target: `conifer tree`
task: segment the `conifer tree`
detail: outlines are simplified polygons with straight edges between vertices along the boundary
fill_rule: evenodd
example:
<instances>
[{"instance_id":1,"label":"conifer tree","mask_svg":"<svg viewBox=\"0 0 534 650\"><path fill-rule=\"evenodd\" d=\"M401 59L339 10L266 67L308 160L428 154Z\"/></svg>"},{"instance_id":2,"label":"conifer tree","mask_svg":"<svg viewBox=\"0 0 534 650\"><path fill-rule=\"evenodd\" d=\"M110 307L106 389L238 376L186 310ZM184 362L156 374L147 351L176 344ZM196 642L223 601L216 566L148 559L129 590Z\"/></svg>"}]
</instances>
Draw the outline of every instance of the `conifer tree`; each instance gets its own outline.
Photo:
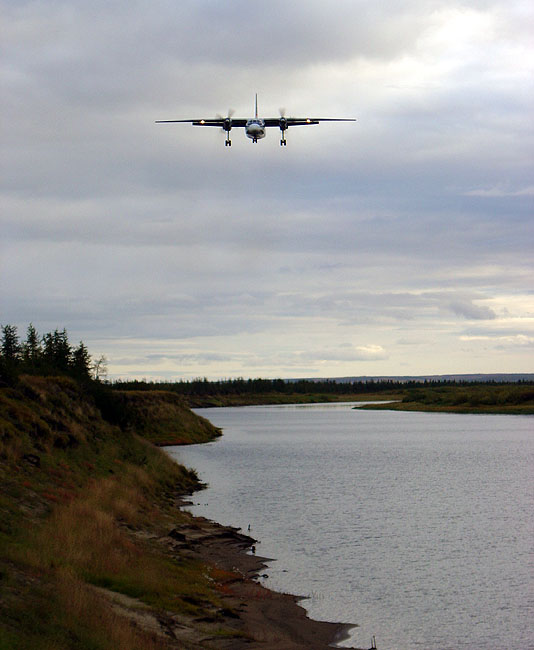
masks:
<instances>
[{"instance_id":1,"label":"conifer tree","mask_svg":"<svg viewBox=\"0 0 534 650\"><path fill-rule=\"evenodd\" d=\"M73 371L76 376L85 378L90 376L91 366L91 357L87 348L81 340L79 346L73 351L71 365Z\"/></svg>"},{"instance_id":2,"label":"conifer tree","mask_svg":"<svg viewBox=\"0 0 534 650\"><path fill-rule=\"evenodd\" d=\"M21 348L18 337L16 326L6 325L1 327L2 335L0 345L1 354L5 361L14 362L20 360Z\"/></svg>"},{"instance_id":3,"label":"conifer tree","mask_svg":"<svg viewBox=\"0 0 534 650\"><path fill-rule=\"evenodd\" d=\"M72 352L68 339L67 333L64 328L61 332L57 329L52 333L48 333L43 336L43 355L47 365L56 370L63 371L67 371L70 365Z\"/></svg>"},{"instance_id":4,"label":"conifer tree","mask_svg":"<svg viewBox=\"0 0 534 650\"><path fill-rule=\"evenodd\" d=\"M25 342L22 347L23 359L25 363L34 366L39 362L42 354L42 349L38 334L32 323L30 323L27 330L27 337Z\"/></svg>"}]
</instances>

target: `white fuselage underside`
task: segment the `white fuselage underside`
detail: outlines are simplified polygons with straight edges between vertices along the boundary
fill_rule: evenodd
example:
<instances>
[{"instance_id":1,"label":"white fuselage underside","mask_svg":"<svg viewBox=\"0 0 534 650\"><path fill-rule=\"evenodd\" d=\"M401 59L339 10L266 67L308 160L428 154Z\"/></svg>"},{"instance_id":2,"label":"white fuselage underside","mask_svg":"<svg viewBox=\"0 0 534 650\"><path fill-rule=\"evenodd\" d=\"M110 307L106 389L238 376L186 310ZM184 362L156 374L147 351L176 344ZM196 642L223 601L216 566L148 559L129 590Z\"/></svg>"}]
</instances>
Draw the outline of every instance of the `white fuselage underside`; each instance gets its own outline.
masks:
<instances>
[{"instance_id":1,"label":"white fuselage underside","mask_svg":"<svg viewBox=\"0 0 534 650\"><path fill-rule=\"evenodd\" d=\"M256 140L261 139L265 137L265 126L264 121L258 118L253 118L246 123L245 130L246 136L251 139Z\"/></svg>"}]
</instances>

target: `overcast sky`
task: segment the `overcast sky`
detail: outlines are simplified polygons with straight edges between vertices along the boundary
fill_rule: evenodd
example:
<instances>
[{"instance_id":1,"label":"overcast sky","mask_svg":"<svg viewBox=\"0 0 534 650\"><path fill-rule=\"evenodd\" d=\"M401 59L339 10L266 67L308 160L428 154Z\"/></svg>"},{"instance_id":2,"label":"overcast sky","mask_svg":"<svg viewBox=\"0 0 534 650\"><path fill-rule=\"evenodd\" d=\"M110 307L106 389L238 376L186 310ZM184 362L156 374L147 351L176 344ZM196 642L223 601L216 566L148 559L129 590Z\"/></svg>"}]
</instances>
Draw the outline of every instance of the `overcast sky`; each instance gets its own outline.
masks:
<instances>
[{"instance_id":1,"label":"overcast sky","mask_svg":"<svg viewBox=\"0 0 534 650\"><path fill-rule=\"evenodd\" d=\"M29 321L42 333L66 326L71 342L85 341L94 356L107 355L110 377L168 378L283 377L534 371L533 207L534 8L530 0L407 0L395 3L372 0L247 2L239 0L2 1L1 105L2 117L0 323L17 325L23 338ZM229 149L219 129L153 123L159 119L214 117L233 108L236 117L251 117L257 91L261 116L276 116L283 106L288 116L355 117L359 121L289 129L287 147L279 147L280 131L271 128L257 145L236 129Z\"/></svg>"}]
</instances>

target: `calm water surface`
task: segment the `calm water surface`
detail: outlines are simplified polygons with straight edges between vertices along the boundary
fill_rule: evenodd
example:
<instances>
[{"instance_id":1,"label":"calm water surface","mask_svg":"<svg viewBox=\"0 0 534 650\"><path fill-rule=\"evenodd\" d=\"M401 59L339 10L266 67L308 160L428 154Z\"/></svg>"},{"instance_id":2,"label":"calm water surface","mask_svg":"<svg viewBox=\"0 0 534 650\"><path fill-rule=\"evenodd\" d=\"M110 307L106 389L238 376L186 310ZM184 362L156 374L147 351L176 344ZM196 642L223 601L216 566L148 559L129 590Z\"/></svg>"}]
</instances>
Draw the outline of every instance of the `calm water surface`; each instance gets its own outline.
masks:
<instances>
[{"instance_id":1,"label":"calm water surface","mask_svg":"<svg viewBox=\"0 0 534 650\"><path fill-rule=\"evenodd\" d=\"M358 623L346 645L368 647L373 633L381 650L534 649L533 564L533 518L534 418L526 416L494 416L357 411L346 405L329 405L203 409L196 411L224 430L224 437L210 444L168 449L181 462L196 469L210 489L196 494L193 512L243 529L259 540L258 554L272 558L264 583L273 589L309 596L303 603L314 619Z\"/></svg>"}]
</instances>

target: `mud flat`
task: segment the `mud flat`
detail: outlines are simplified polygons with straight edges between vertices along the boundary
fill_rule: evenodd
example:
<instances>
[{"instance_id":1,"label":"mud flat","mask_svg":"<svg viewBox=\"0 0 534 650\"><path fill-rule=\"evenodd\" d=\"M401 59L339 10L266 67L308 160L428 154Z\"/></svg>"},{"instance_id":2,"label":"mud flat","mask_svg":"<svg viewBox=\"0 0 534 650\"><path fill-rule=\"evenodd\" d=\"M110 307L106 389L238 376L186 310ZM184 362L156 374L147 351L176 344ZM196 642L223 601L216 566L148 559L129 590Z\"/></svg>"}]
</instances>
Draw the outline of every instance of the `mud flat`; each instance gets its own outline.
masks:
<instances>
[{"instance_id":1,"label":"mud flat","mask_svg":"<svg viewBox=\"0 0 534 650\"><path fill-rule=\"evenodd\" d=\"M265 650L327 650L348 636L348 632L355 625L314 621L307 617L305 610L299 605L297 596L275 592L264 587L256 580L267 566L268 559L249 552L254 548L257 541L233 528L223 526L201 517L192 517L188 520L169 532L166 542L172 552L198 559L213 568L213 574L227 607L223 612L225 628L236 629L236 633L243 636L226 639L207 638L202 641L217 648L261 648Z\"/></svg>"}]
</instances>

